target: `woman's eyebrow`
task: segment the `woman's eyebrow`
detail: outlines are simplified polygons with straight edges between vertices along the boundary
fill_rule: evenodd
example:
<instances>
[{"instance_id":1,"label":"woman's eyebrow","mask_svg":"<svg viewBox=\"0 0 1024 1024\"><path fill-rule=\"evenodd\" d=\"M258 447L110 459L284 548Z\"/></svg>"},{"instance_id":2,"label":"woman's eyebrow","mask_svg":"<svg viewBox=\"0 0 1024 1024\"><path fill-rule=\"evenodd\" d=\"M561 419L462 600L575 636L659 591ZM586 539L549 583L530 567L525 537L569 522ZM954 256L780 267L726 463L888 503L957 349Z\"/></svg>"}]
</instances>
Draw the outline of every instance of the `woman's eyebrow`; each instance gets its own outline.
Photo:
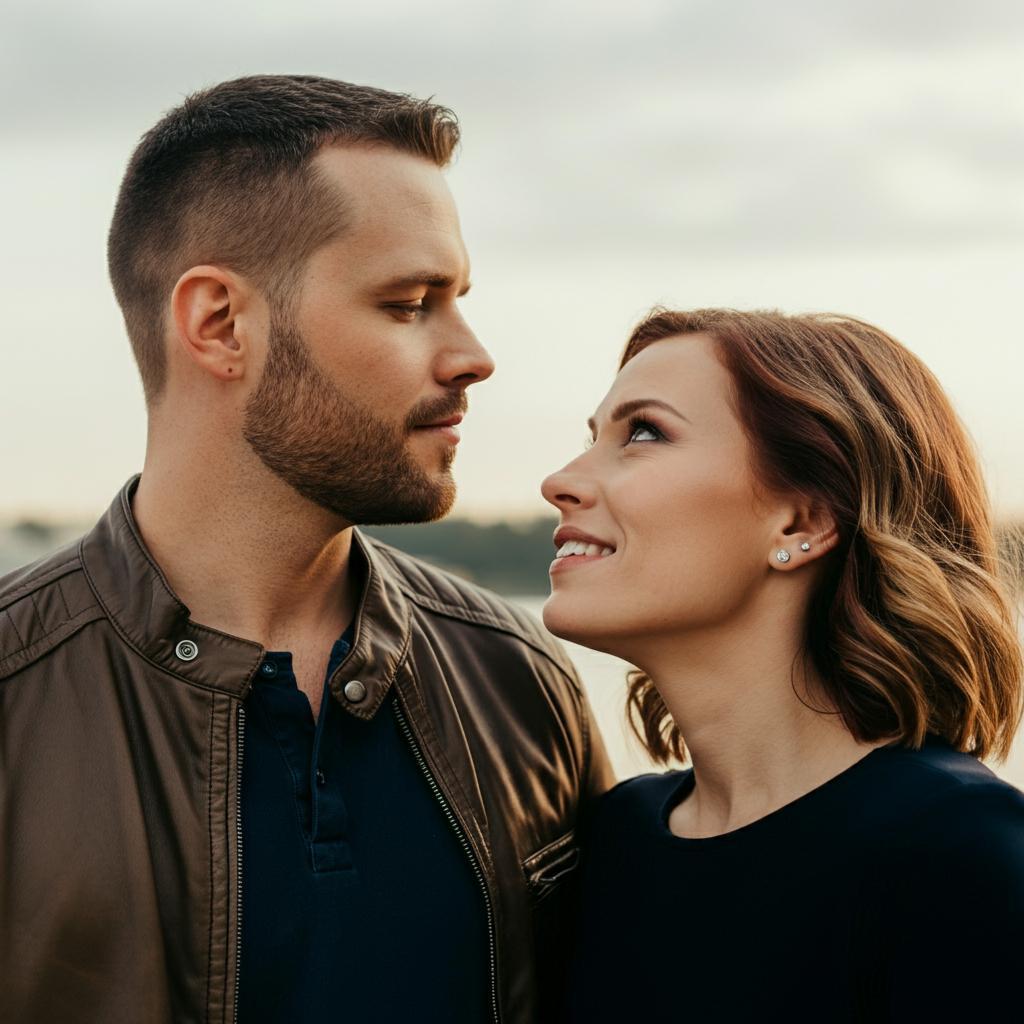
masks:
<instances>
[{"instance_id":1,"label":"woman's eyebrow","mask_svg":"<svg viewBox=\"0 0 1024 1024\"><path fill-rule=\"evenodd\" d=\"M620 404L611 412L609 422L617 422L627 417L636 411L643 408L659 408L667 411L688 423L692 423L689 419L670 404L659 399L649 398L643 398L626 401ZM596 433L596 419L592 417L586 422L592 433Z\"/></svg>"}]
</instances>

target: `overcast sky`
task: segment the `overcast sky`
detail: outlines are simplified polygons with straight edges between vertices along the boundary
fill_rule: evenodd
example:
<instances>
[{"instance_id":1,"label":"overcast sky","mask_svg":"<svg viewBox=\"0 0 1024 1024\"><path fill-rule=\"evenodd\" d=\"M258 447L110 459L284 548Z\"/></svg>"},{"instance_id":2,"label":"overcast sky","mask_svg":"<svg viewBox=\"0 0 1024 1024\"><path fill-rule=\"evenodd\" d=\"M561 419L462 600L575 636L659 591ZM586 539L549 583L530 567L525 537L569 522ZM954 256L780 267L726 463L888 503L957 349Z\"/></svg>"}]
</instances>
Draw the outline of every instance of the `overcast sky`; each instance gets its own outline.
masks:
<instances>
[{"instance_id":1,"label":"overcast sky","mask_svg":"<svg viewBox=\"0 0 1024 1024\"><path fill-rule=\"evenodd\" d=\"M762 2L623 0L399 3L86 3L4 8L0 38L0 153L3 244L0 291L3 312L0 513L92 516L142 461L145 425L140 389L105 273L105 236L120 175L139 136L187 93L219 80L250 73L316 73L434 97L457 111L464 128L463 149L450 177L473 262L474 291L465 301L466 315L499 363L493 380L474 388L458 462L459 513L490 516L544 511L538 481L581 449L585 421L606 391L629 326L653 303L836 310L876 321L925 358L949 390L982 451L998 509L1024 515L1022 288L1024 245L1024 4L1017 2Z\"/></svg>"}]
</instances>

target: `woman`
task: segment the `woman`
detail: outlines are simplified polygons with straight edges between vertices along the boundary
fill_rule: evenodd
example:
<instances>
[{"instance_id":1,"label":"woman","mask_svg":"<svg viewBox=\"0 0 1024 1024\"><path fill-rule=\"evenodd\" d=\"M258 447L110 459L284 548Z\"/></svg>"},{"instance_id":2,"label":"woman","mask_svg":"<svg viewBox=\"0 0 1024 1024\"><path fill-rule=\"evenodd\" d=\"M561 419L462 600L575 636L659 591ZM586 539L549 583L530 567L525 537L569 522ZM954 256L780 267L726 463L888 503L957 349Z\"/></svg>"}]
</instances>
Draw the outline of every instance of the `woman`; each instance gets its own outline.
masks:
<instances>
[{"instance_id":1,"label":"woman","mask_svg":"<svg viewBox=\"0 0 1024 1024\"><path fill-rule=\"evenodd\" d=\"M985 493L971 444L938 383L918 359L878 328L848 318L705 310L654 313L633 332L613 386L592 420L593 446L543 483L544 496L562 513L544 623L557 635L623 657L639 668L630 678L629 703L635 726L655 760L692 759L692 770L629 779L607 795L596 813L583 880L584 899L569 1018L574 1021L920 1021L1024 1019L1024 795L996 778L978 759L1006 756L1021 713L1021 652L1008 600L996 578L996 556Z\"/></svg>"}]
</instances>

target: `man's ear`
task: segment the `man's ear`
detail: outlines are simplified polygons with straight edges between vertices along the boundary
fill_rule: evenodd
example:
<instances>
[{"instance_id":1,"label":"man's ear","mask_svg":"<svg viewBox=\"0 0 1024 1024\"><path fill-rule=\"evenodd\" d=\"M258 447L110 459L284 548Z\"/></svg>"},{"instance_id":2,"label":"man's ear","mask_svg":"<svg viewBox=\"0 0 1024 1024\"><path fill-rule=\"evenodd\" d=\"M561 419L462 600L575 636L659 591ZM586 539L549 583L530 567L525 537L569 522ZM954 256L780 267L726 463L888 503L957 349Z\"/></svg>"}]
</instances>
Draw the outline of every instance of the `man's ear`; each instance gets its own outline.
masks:
<instances>
[{"instance_id":1,"label":"man's ear","mask_svg":"<svg viewBox=\"0 0 1024 1024\"><path fill-rule=\"evenodd\" d=\"M818 501L808 499L797 501L787 508L780 522L769 557L770 567L783 571L793 571L813 562L834 548L838 544L839 536L835 517L830 509Z\"/></svg>"},{"instance_id":2,"label":"man's ear","mask_svg":"<svg viewBox=\"0 0 1024 1024\"><path fill-rule=\"evenodd\" d=\"M253 360L251 341L240 321L240 315L251 303L252 289L238 276L220 267L209 265L202 265L191 268L181 275L174 288L171 301L172 320L175 338L193 362L216 379L229 382L242 379Z\"/></svg>"}]
</instances>

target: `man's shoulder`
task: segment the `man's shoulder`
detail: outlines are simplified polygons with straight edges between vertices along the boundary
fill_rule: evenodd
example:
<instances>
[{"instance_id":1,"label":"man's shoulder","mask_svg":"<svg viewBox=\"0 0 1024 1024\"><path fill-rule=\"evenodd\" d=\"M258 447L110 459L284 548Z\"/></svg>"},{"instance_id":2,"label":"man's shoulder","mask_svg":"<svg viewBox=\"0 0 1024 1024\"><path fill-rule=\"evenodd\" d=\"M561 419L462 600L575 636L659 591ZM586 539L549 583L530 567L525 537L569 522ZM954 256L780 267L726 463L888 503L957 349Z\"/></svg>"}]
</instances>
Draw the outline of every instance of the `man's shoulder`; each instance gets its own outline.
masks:
<instances>
[{"instance_id":1,"label":"man's shoulder","mask_svg":"<svg viewBox=\"0 0 1024 1024\"><path fill-rule=\"evenodd\" d=\"M564 649L527 611L511 601L445 570L363 534L362 538L386 563L393 573L396 583L410 601L427 613L488 630L533 650L549 660L577 686L576 673Z\"/></svg>"},{"instance_id":2,"label":"man's shoulder","mask_svg":"<svg viewBox=\"0 0 1024 1024\"><path fill-rule=\"evenodd\" d=\"M79 553L80 542L76 540L48 555L0 577L0 679L8 677L41 658L84 625L102 616L103 612L85 576Z\"/></svg>"}]
</instances>

